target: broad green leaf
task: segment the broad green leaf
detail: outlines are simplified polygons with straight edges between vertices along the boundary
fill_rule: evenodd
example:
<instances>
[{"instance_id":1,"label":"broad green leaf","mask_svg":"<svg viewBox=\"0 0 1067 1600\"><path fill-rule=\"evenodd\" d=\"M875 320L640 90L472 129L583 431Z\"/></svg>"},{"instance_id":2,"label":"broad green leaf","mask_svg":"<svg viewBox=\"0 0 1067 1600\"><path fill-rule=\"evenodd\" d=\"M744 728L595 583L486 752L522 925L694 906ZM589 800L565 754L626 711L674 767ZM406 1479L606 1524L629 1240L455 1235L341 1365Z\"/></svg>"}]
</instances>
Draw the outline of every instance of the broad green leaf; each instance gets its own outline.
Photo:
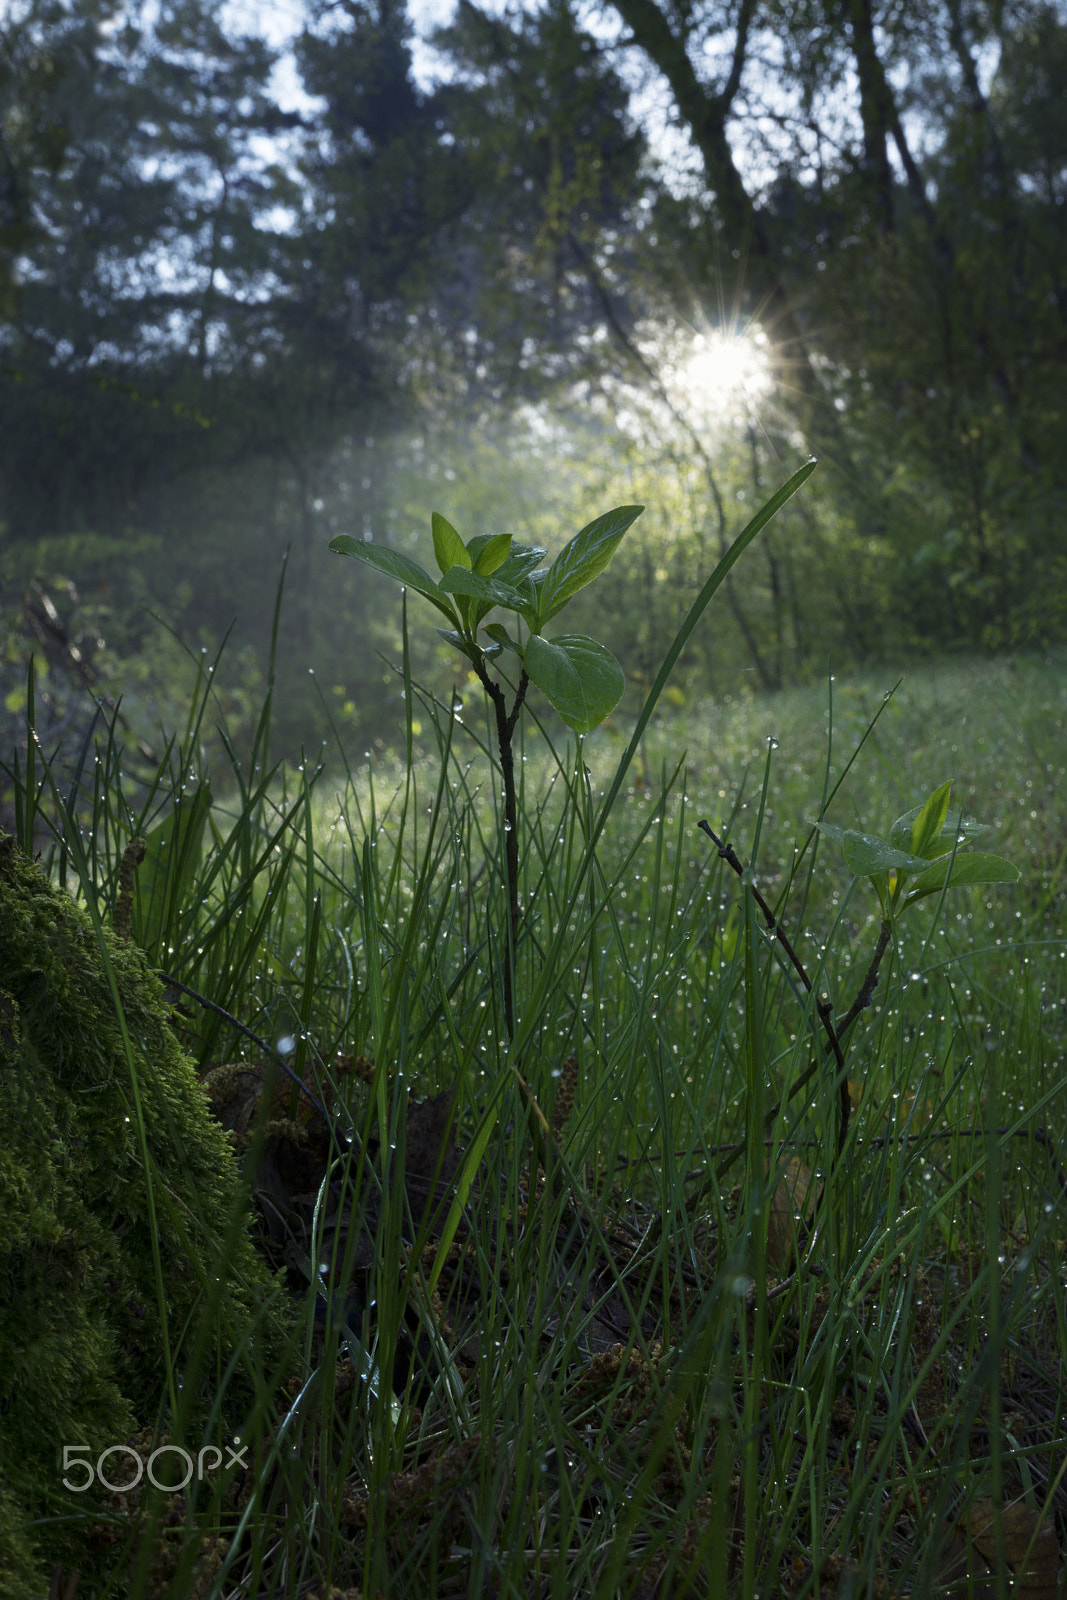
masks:
<instances>
[{"instance_id":1,"label":"broad green leaf","mask_svg":"<svg viewBox=\"0 0 1067 1600\"><path fill-rule=\"evenodd\" d=\"M131 929L134 940L146 953L153 964L165 964L165 946L176 938L178 916L192 889L201 858L204 834L212 803L211 791L206 784L201 784L193 793L180 796L171 814L146 835L146 853L137 871Z\"/></svg>"},{"instance_id":2,"label":"broad green leaf","mask_svg":"<svg viewBox=\"0 0 1067 1600\"><path fill-rule=\"evenodd\" d=\"M580 734L591 731L615 708L625 687L625 677L615 657L604 647L592 639L581 636L562 636L550 641L534 635L527 643L524 654L524 666L531 680L545 694L567 725Z\"/></svg>"},{"instance_id":3,"label":"broad green leaf","mask_svg":"<svg viewBox=\"0 0 1067 1600\"><path fill-rule=\"evenodd\" d=\"M522 646L518 641L509 635L506 629L502 624L494 623L485 626L484 631L487 634L501 646L508 648L518 655L521 659L524 653Z\"/></svg>"},{"instance_id":4,"label":"broad green leaf","mask_svg":"<svg viewBox=\"0 0 1067 1600\"><path fill-rule=\"evenodd\" d=\"M564 548L551 566L545 578L540 598L540 621L542 625L560 611L575 594L594 579L608 564L624 534L645 508L641 506L623 506L601 516L582 529Z\"/></svg>"},{"instance_id":5,"label":"broad green leaf","mask_svg":"<svg viewBox=\"0 0 1067 1600\"><path fill-rule=\"evenodd\" d=\"M451 567L442 577L440 585L443 592L475 598L490 605L499 605L515 611L521 610L525 602L522 593L505 583L500 582L495 578L484 577L461 567Z\"/></svg>"},{"instance_id":6,"label":"broad green leaf","mask_svg":"<svg viewBox=\"0 0 1067 1600\"><path fill-rule=\"evenodd\" d=\"M429 600L455 625L458 621L455 610L447 601L429 575L415 561L388 547L357 539L348 535L338 535L330 541L329 548L336 553L351 555L380 572L406 585Z\"/></svg>"},{"instance_id":7,"label":"broad green leaf","mask_svg":"<svg viewBox=\"0 0 1067 1600\"><path fill-rule=\"evenodd\" d=\"M521 598L520 613L533 634L537 631L539 624L539 583L536 578L523 577L514 585Z\"/></svg>"},{"instance_id":8,"label":"broad green leaf","mask_svg":"<svg viewBox=\"0 0 1067 1600\"><path fill-rule=\"evenodd\" d=\"M947 884L949 888L977 885L1016 882L1020 876L1019 869L1005 859L995 855L978 852L969 852L950 857L946 857L928 866L911 884L904 902L905 907L923 897L940 891Z\"/></svg>"},{"instance_id":9,"label":"broad green leaf","mask_svg":"<svg viewBox=\"0 0 1067 1600\"><path fill-rule=\"evenodd\" d=\"M433 512L431 520L433 543L435 555L440 571L445 574L453 565L470 569L472 564L471 558L460 536L450 523L439 513Z\"/></svg>"},{"instance_id":10,"label":"broad green leaf","mask_svg":"<svg viewBox=\"0 0 1067 1600\"><path fill-rule=\"evenodd\" d=\"M927 864L926 859L895 848L886 839L846 829L843 844L846 863L855 876L869 876L886 871L911 872L923 870Z\"/></svg>"},{"instance_id":11,"label":"broad green leaf","mask_svg":"<svg viewBox=\"0 0 1067 1600\"><path fill-rule=\"evenodd\" d=\"M947 815L941 832L939 853L949 853L957 841L962 842L989 831L988 826L971 819L964 818L962 812L952 812ZM889 840L895 846L902 849L911 847L913 825L924 807L918 806L905 813L893 823L889 835Z\"/></svg>"},{"instance_id":12,"label":"broad green leaf","mask_svg":"<svg viewBox=\"0 0 1067 1600\"><path fill-rule=\"evenodd\" d=\"M814 825L824 836L843 849L849 869L857 876L867 876L890 871L919 871L926 867L927 861L895 846L891 842L880 837L842 828L836 825L819 822Z\"/></svg>"},{"instance_id":13,"label":"broad green leaf","mask_svg":"<svg viewBox=\"0 0 1067 1600\"><path fill-rule=\"evenodd\" d=\"M496 580L517 585L536 570L546 553L544 547L530 546L512 541L509 554L495 571Z\"/></svg>"},{"instance_id":14,"label":"broad green leaf","mask_svg":"<svg viewBox=\"0 0 1067 1600\"><path fill-rule=\"evenodd\" d=\"M951 778L930 794L920 809L913 823L910 847L914 854L928 860L941 852L941 837L947 815L952 783Z\"/></svg>"},{"instance_id":15,"label":"broad green leaf","mask_svg":"<svg viewBox=\"0 0 1067 1600\"><path fill-rule=\"evenodd\" d=\"M507 557L511 548L512 536L508 534L476 536L470 540L467 547L473 570L483 576L488 576L497 571Z\"/></svg>"}]
</instances>

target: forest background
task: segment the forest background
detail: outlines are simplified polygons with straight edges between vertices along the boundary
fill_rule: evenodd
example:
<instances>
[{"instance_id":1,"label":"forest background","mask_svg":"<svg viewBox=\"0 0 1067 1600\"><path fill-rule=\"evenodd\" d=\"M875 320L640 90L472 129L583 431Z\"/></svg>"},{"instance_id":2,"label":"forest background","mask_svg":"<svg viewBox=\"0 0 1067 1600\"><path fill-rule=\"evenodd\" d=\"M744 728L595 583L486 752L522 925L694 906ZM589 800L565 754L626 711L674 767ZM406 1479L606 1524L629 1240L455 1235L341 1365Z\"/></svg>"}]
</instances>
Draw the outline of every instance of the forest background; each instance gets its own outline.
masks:
<instances>
[{"instance_id":1,"label":"forest background","mask_svg":"<svg viewBox=\"0 0 1067 1600\"><path fill-rule=\"evenodd\" d=\"M678 702L771 689L850 663L898 663L915 655L1047 648L1062 640L1067 606L1063 397L1067 349L1067 8L1054 0L547 0L546 5L485 9L461 0L443 26L393 0L319 0L220 12L212 0L9 0L0 18L0 631L5 750L18 735L29 653L37 653L37 715L45 739L83 731L95 696L119 696L131 729L148 743L187 700L189 671L231 628L218 688L232 731L251 721L267 672L274 600L285 565L275 700L277 751L296 759L334 727L356 747L396 738L399 601L358 563L337 561L326 546L340 532L426 553L431 509L470 535L503 530L554 550L593 514L622 501L649 505L595 592L633 706L711 565L775 486L813 452L822 465L732 582L715 625L694 635L671 688ZM437 670L419 629L415 677Z\"/></svg>"}]
</instances>

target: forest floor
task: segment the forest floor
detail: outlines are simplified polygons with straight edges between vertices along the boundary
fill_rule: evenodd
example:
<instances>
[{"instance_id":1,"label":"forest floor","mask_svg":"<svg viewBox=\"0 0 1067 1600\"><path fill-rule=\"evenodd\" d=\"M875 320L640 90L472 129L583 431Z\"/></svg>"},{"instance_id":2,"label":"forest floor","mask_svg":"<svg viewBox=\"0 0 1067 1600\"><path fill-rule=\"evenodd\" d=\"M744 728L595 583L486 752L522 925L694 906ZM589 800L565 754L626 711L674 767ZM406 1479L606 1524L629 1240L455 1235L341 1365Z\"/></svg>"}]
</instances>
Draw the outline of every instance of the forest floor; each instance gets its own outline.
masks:
<instances>
[{"instance_id":1,"label":"forest floor","mask_svg":"<svg viewBox=\"0 0 1067 1600\"><path fill-rule=\"evenodd\" d=\"M690 707L648 733L598 834L598 810L626 738L610 725L585 743L552 749L544 731L528 731L521 753L521 937L515 954L516 1023L501 1006L502 820L484 727L412 692L411 763L257 775L253 762L230 797L198 809L178 784L143 814L151 864L154 820L163 797L189 850L182 892L162 909L141 877L133 935L184 986L181 1035L220 1116L247 1146L262 1108L254 1183L261 1246L283 1274L304 1331L274 1399L250 1422L256 1473L153 1535L166 1558L138 1592L183 1595L1057 1595L1067 1518L1067 831L1059 798L1067 761L1067 663L1042 657L852 676L820 688ZM953 779L948 818L969 850L1008 859L1019 882L955 885L898 906L885 939L875 891L830 828L888 839L892 825ZM102 792L82 879L115 898L129 811ZM201 994L283 1058L196 1002Z\"/></svg>"}]
</instances>

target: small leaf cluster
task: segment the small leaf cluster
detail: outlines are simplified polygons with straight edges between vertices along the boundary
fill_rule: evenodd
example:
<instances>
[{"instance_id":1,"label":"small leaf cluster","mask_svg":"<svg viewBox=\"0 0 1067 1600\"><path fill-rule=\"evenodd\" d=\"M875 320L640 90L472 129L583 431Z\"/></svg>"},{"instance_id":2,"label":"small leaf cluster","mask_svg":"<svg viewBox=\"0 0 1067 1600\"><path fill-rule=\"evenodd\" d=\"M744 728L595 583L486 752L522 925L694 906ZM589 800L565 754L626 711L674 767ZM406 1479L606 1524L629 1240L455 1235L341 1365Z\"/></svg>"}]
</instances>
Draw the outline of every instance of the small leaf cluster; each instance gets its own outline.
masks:
<instances>
[{"instance_id":1,"label":"small leaf cluster","mask_svg":"<svg viewBox=\"0 0 1067 1600\"><path fill-rule=\"evenodd\" d=\"M509 651L517 656L526 675L546 696L567 725L579 734L591 731L616 707L625 686L624 674L614 655L596 640L579 634L544 638L543 629L577 594L606 568L624 534L644 508L632 504L615 508L583 527L547 568L540 565L546 553L541 547L519 543L509 534L477 535L465 543L447 519L435 512L432 518L434 554L442 576L437 582L416 562L397 551L343 534L330 541L330 549L359 559L421 594L447 618L450 627L437 630L469 659L481 677L487 661ZM495 609L511 612L519 623L510 631L503 623L484 620Z\"/></svg>"},{"instance_id":2,"label":"small leaf cluster","mask_svg":"<svg viewBox=\"0 0 1067 1600\"><path fill-rule=\"evenodd\" d=\"M965 849L972 837L987 831L986 826L949 811L952 780L948 780L928 796L924 803L903 814L893 823L887 838L818 822L819 832L843 849L847 864L855 877L868 877L881 905L883 918L890 921L921 899L946 888L1018 881L1019 869L1000 856Z\"/></svg>"}]
</instances>

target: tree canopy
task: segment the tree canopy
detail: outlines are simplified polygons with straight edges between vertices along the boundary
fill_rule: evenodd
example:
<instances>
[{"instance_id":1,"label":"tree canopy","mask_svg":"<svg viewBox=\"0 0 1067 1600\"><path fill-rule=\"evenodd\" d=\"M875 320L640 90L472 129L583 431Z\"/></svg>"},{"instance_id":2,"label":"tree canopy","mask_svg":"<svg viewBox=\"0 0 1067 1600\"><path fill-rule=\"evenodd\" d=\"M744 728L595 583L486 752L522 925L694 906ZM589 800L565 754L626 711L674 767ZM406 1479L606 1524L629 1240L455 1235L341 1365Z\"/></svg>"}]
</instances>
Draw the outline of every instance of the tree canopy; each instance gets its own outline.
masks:
<instances>
[{"instance_id":1,"label":"tree canopy","mask_svg":"<svg viewBox=\"0 0 1067 1600\"><path fill-rule=\"evenodd\" d=\"M674 411L671 456L683 465L672 536L694 549L726 535L732 504L813 449L824 461L820 498L731 601L735 643L767 683L816 659L815 609L835 611L835 648L872 657L908 646L1000 648L1060 638L1064 621L1062 378L1064 364L1067 17L1059 0L938 0L920 8L885 0L560 0L498 12L464 0L432 38L434 72L416 71L412 23L401 0L310 1L290 52L301 95L279 97L276 46L232 32L206 0L174 0L150 11L118 0L21 0L0 22L0 505L10 578L51 569L111 584L118 610L131 599L130 572L176 622L222 631L237 612L266 618L284 549L291 546L283 656L317 659L358 703L387 630L365 585L339 578L324 550L335 532L403 542L428 518L431 484L456 482L448 451L499 452L489 477L514 484L515 441L552 415L588 453L559 452L562 478L580 497L612 472L655 470L657 423L639 468L617 404L620 388L671 405L653 331L761 330L775 383L734 429L708 430ZM672 562L649 554L650 570L670 586Z\"/></svg>"}]
</instances>

